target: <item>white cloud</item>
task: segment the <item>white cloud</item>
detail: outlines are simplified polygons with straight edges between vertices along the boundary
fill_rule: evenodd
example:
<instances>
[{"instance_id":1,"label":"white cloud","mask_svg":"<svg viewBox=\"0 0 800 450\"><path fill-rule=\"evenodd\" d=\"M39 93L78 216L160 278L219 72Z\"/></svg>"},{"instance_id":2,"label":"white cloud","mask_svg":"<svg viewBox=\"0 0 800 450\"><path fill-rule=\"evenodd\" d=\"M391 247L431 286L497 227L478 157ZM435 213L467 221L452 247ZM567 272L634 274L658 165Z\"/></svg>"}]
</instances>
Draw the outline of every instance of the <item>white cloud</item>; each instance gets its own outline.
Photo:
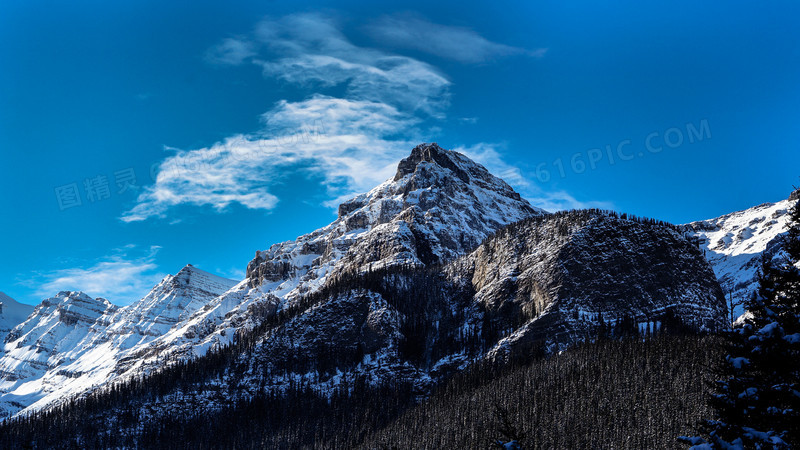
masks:
<instances>
[{"instance_id":1,"label":"white cloud","mask_svg":"<svg viewBox=\"0 0 800 450\"><path fill-rule=\"evenodd\" d=\"M307 87L329 88L335 86L346 86L346 99L367 100L387 103L409 112L417 111L437 117L443 117L443 111L449 104L449 80L431 65L409 57L395 55L369 48L355 45L338 29L334 19L317 14L297 14L278 19L266 19L257 26L256 39L269 50L271 57L267 59L258 59L253 61L261 65L265 76L275 77L290 83Z\"/></svg>"},{"instance_id":2,"label":"white cloud","mask_svg":"<svg viewBox=\"0 0 800 450\"><path fill-rule=\"evenodd\" d=\"M155 184L145 188L138 198L136 206L122 216L124 221L140 221L154 216L163 217L169 208L182 204L213 207L221 212L235 202L250 209L273 209L279 200L269 191L287 172L304 170L322 177L332 198L367 190L391 176L398 160L413 147L413 141L396 139L394 134L403 131L412 139L417 119L383 103L342 99L318 95L301 102L280 102L268 113L263 116L264 128L257 134L235 136L208 148L184 151L179 150L160 164Z\"/></svg>"},{"instance_id":3,"label":"white cloud","mask_svg":"<svg viewBox=\"0 0 800 450\"><path fill-rule=\"evenodd\" d=\"M594 208L606 210L618 210L613 202L605 201L579 200L563 190L549 191L539 189L532 191L519 190L521 195L531 204L544 210L550 212L579 209L585 209Z\"/></svg>"},{"instance_id":4,"label":"white cloud","mask_svg":"<svg viewBox=\"0 0 800 450\"><path fill-rule=\"evenodd\" d=\"M579 209L594 208L612 210L616 210L615 206L612 202L602 201L582 201L575 198L571 195L564 191L549 191L545 192L540 190L538 193L534 193L530 195L523 195L530 203L551 212L563 210Z\"/></svg>"},{"instance_id":5,"label":"white cloud","mask_svg":"<svg viewBox=\"0 0 800 450\"><path fill-rule=\"evenodd\" d=\"M63 290L80 290L94 297L103 297L116 304L121 305L128 304L143 297L165 275L156 272L155 256L160 247L153 246L146 250L140 251L133 246L127 246L122 249L117 249L114 254L101 259L89 267L61 269L37 274L34 278L37 287L36 294L42 297L50 297ZM132 253L139 253L138 257Z\"/></svg>"},{"instance_id":6,"label":"white cloud","mask_svg":"<svg viewBox=\"0 0 800 450\"><path fill-rule=\"evenodd\" d=\"M530 50L493 42L488 40L469 28L450 26L432 23L416 15L405 14L383 17L368 28L372 36L381 41L397 47L417 50L464 63L479 63L503 57L514 55L522 55L532 57L542 57L547 52L547 48L539 48Z\"/></svg>"},{"instance_id":7,"label":"white cloud","mask_svg":"<svg viewBox=\"0 0 800 450\"><path fill-rule=\"evenodd\" d=\"M501 178L521 193L532 188L528 180L522 173L520 169L505 162L500 153L496 150L497 145L485 143L479 143L467 147L461 146L452 149L464 154L470 158L486 167L492 174Z\"/></svg>"},{"instance_id":8,"label":"white cloud","mask_svg":"<svg viewBox=\"0 0 800 450\"><path fill-rule=\"evenodd\" d=\"M449 81L432 66L417 60L355 45L339 29L334 18L317 14L299 14L260 22L251 39L227 39L210 51L215 63L238 64L247 59L261 67L264 74L307 89L322 91L330 87L344 88L344 96L339 98L317 93L302 101L280 101L263 116L263 128L253 133L234 136L206 148L185 150L171 149L176 153L160 163L154 185L145 188L132 209L123 214L123 221L138 221L153 217L164 217L171 208L180 205L208 206L222 212L235 203L247 208L270 210L278 204L278 199L270 190L287 174L299 171L321 176L332 198L367 190L392 175L397 161L411 149L418 134L415 127L425 117L442 117L449 102Z\"/></svg>"},{"instance_id":9,"label":"white cloud","mask_svg":"<svg viewBox=\"0 0 800 450\"><path fill-rule=\"evenodd\" d=\"M419 127L427 120L444 118L450 99L450 81L433 66L418 60L355 44L342 33L336 19L330 16L306 13L262 20L250 36L226 39L208 51L206 57L211 63L238 65L246 62L260 67L265 77L276 78L312 94L304 100L279 102L262 116L263 128L252 133L236 135L209 147L197 149L168 149L175 152L160 163L154 184L144 189L133 208L122 215L122 220L131 222L166 216L172 208L181 205L209 207L221 212L236 204L252 209L272 210L280 201L273 193L275 185L290 173L310 174L322 179L331 199L323 204L332 206L351 195L368 190L391 176L399 160L408 154L409 149L421 141ZM537 55L545 50L530 51L491 42L469 29L434 24L413 16L383 17L370 29L373 35L385 42L408 46L465 62L477 62L514 54ZM545 195L518 169L504 162L495 147L485 143L458 149L481 162L528 197L541 198L546 208L563 209L580 203L563 193ZM478 118L464 118L464 123L475 123ZM427 123L429 135L437 126Z\"/></svg>"},{"instance_id":10,"label":"white cloud","mask_svg":"<svg viewBox=\"0 0 800 450\"><path fill-rule=\"evenodd\" d=\"M216 268L216 273L226 278L233 280L243 280L246 275L246 271L239 267L230 267L227 269Z\"/></svg>"},{"instance_id":11,"label":"white cloud","mask_svg":"<svg viewBox=\"0 0 800 450\"><path fill-rule=\"evenodd\" d=\"M256 55L255 49L252 43L246 40L234 38L226 38L220 43L214 46L207 51L205 55L205 60L213 64L234 65L239 65L243 63L248 59Z\"/></svg>"}]
</instances>

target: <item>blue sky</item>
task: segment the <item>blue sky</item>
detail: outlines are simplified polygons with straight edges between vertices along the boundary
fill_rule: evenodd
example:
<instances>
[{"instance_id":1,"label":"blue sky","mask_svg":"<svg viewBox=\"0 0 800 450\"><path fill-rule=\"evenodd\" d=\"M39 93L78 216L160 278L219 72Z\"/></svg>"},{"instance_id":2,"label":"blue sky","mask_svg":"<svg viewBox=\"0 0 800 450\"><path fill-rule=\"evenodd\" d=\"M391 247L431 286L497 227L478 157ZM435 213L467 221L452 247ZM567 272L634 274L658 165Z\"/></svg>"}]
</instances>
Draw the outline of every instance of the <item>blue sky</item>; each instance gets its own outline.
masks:
<instances>
[{"instance_id":1,"label":"blue sky","mask_svg":"<svg viewBox=\"0 0 800 450\"><path fill-rule=\"evenodd\" d=\"M336 201L381 183L416 143L433 141L469 154L506 179L536 205L549 209L600 206L681 223L715 216L786 197L800 174L800 88L800 6L793 2L673 2L660 6L628 2L524 2L478 6L459 2L224 2L50 2L9 0L0 3L0 209L0 290L25 303L36 303L62 289L79 289L124 305L137 299L163 276L187 264L238 279L255 251L313 230L334 220Z\"/></svg>"}]
</instances>

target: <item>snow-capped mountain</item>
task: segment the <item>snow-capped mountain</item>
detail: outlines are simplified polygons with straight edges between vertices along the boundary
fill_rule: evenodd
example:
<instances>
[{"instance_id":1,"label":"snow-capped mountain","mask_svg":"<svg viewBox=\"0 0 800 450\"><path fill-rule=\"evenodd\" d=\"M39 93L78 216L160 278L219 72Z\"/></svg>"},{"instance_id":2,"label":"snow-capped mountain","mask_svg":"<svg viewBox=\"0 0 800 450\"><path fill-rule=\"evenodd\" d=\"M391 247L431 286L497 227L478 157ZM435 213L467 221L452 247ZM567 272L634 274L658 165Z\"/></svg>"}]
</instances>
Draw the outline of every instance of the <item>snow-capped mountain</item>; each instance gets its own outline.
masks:
<instances>
[{"instance_id":1,"label":"snow-capped mountain","mask_svg":"<svg viewBox=\"0 0 800 450\"><path fill-rule=\"evenodd\" d=\"M259 286L280 296L285 291L290 298L319 286L333 270L352 271L406 264L421 265L445 262L475 247L493 232L505 225L530 216L543 214L543 210L533 207L502 180L492 175L484 168L459 153L443 150L436 144L415 147L409 156L400 162L396 175L379 186L340 205L338 211L338 219L326 227L292 241L274 245L266 251L257 252L256 257L248 264L247 275L251 286Z\"/></svg>"},{"instance_id":2,"label":"snow-capped mountain","mask_svg":"<svg viewBox=\"0 0 800 450\"><path fill-rule=\"evenodd\" d=\"M399 163L396 175L372 190L340 204L337 219L326 227L257 252L241 282L222 279L189 266L158 284L144 299L122 309L80 293L66 292L46 301L7 337L0 365L0 416L38 410L93 389L164 369L177 362L199 358L225 345L247 342L246 351L233 356L214 384L200 389L200 395L188 399L174 391L148 407L150 412L179 413L182 408L214 408L257 391L280 391L301 380L321 392L354 379L376 385L398 379L411 381L422 395L438 379L475 361L507 355L540 341L554 348L585 338L593 328L630 318L635 323L658 323L669 310L701 328L714 328L725 312L718 283L698 249L676 227L593 211L551 215L531 205L503 181L463 155L424 143Z\"/></svg>"},{"instance_id":3,"label":"snow-capped mountain","mask_svg":"<svg viewBox=\"0 0 800 450\"><path fill-rule=\"evenodd\" d=\"M84 391L94 385L99 385L120 374L129 372L137 366L137 351L237 283L208 273L188 265L175 275L166 276L146 297L131 305L120 308L101 298L94 299L81 292L63 292L40 303L29 317L10 332L3 342L4 353L0 359L0 418L30 406L37 408L70 394Z\"/></svg>"},{"instance_id":4,"label":"snow-capped mountain","mask_svg":"<svg viewBox=\"0 0 800 450\"><path fill-rule=\"evenodd\" d=\"M700 329L713 330L724 326L726 311L721 289L701 251L678 227L596 211L578 211L530 218L500 230L473 251L442 266L412 265L385 267L360 273L346 272L329 279L321 289L283 304L285 309L259 307L276 303L251 303L247 310L253 320L261 318L263 326L250 330L228 328L226 334L238 336L238 348L208 362L201 358L187 373L202 372L202 367L213 367L212 372L190 386L178 384L156 396L147 396L130 405L138 418L155 423L191 411L214 411L265 392L280 393L302 385L326 396L353 383L381 386L397 383L411 384L418 395L427 394L434 383L478 361L524 355L541 348L553 351L586 338L603 327L614 330L672 326L676 317ZM108 411L110 423L124 423L121 411ZM236 288L221 296L230 297Z\"/></svg>"},{"instance_id":5,"label":"snow-capped mountain","mask_svg":"<svg viewBox=\"0 0 800 450\"><path fill-rule=\"evenodd\" d=\"M339 205L337 219L329 225L291 241L275 244L265 251L259 251L247 266L246 279L235 288L211 302L208 306L152 344L144 359L149 363L164 352L201 356L208 348L229 343L235 329L255 326L251 312L252 308L274 310L289 307L304 296L316 291L332 278L345 274L398 266L423 266L445 262L474 248L487 237L504 226L527 217L542 215L544 211L532 206L506 183L460 153L443 149L434 143L418 145L399 163L396 175L372 190Z\"/></svg>"},{"instance_id":6,"label":"snow-capped mountain","mask_svg":"<svg viewBox=\"0 0 800 450\"><path fill-rule=\"evenodd\" d=\"M16 301L4 293L0 291L0 342L3 342L9 331L22 322L33 312L34 306L23 304Z\"/></svg>"},{"instance_id":7,"label":"snow-capped mountain","mask_svg":"<svg viewBox=\"0 0 800 450\"><path fill-rule=\"evenodd\" d=\"M762 253L774 258L779 254L782 246L780 237L788 230L789 211L797 202L800 197L800 191L795 191L789 198L775 203L766 203L744 210L728 214L717 218L694 222L685 226L699 238L707 259L711 264L727 297L731 296L740 304L734 312L736 318L744 312L744 308L741 304L755 292L758 286L757 277Z\"/></svg>"},{"instance_id":8,"label":"snow-capped mountain","mask_svg":"<svg viewBox=\"0 0 800 450\"><path fill-rule=\"evenodd\" d=\"M0 360L0 368L6 368L0 380L0 394L6 414L13 414L27 407L35 410L66 396L109 381L160 368L167 357L190 357L202 355L210 348L230 343L236 329L247 329L256 325L252 310L275 311L320 288L334 274L401 265L423 265L447 261L473 248L501 227L526 217L543 214L542 210L533 207L502 180L490 174L486 169L458 153L441 149L437 144L423 144L412 150L411 155L400 163L396 175L371 191L342 204L336 221L324 228L257 253L248 265L247 278L239 284L210 275L188 266L174 277L167 277L142 300L127 307L97 315L92 323L81 323L83 339L73 338L33 371L26 371L30 346L21 343L28 322L44 320L45 312L22 325L5 345L10 352ZM211 288L174 292L185 272L202 275ZM73 382L66 375L76 375Z\"/></svg>"}]
</instances>

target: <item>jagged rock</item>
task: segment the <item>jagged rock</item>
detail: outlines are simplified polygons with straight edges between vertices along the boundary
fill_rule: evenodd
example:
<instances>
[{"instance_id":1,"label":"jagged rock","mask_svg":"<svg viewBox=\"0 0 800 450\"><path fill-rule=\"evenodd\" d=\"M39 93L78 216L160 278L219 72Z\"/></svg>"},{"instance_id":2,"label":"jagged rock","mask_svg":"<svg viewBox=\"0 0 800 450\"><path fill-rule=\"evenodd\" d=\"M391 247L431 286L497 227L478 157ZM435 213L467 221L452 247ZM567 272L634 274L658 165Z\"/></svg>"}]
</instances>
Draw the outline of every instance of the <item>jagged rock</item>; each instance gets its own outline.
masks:
<instances>
[{"instance_id":1,"label":"jagged rock","mask_svg":"<svg viewBox=\"0 0 800 450\"><path fill-rule=\"evenodd\" d=\"M601 320L612 324L627 317L643 328L656 325L668 311L701 330L714 331L724 328L726 313L725 301L713 272L700 251L677 227L634 220L599 211L576 211L525 220L503 230L457 264L470 268L465 271L449 269L456 279L466 277L476 290L476 301L483 305L501 328L511 328L522 319L522 325L499 343L492 352L501 354L538 342L558 348L594 336Z\"/></svg>"},{"instance_id":2,"label":"jagged rock","mask_svg":"<svg viewBox=\"0 0 800 450\"><path fill-rule=\"evenodd\" d=\"M464 183L469 183L470 178L465 171L451 160L445 151L440 148L435 142L431 144L423 144L418 146L413 149L410 156L400 161L394 180L398 181L405 176L416 172L420 163L425 162L435 164L450 171Z\"/></svg>"},{"instance_id":3,"label":"jagged rock","mask_svg":"<svg viewBox=\"0 0 800 450\"><path fill-rule=\"evenodd\" d=\"M430 264L448 261L473 248L500 227L526 217L540 215L543 211L533 207L502 180L492 175L484 168L459 153L443 149L435 144L421 144L412 150L411 155L400 162L396 176L372 190L340 205L338 219L326 227L292 241L274 245L269 250L261 252L248 264L247 275L250 288L273 283L267 290L282 289L306 292L331 273L407 264Z\"/></svg>"}]
</instances>

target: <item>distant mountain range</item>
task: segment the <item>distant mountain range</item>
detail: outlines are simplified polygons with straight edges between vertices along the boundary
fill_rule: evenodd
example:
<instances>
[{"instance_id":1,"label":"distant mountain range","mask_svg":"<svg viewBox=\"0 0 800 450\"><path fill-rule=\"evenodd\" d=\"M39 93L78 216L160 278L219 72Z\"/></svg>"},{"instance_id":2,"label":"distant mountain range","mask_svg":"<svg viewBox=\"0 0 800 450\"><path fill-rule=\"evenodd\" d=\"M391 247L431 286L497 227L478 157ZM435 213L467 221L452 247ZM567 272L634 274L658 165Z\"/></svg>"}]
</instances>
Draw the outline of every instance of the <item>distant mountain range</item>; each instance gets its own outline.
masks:
<instances>
[{"instance_id":1,"label":"distant mountain range","mask_svg":"<svg viewBox=\"0 0 800 450\"><path fill-rule=\"evenodd\" d=\"M503 181L464 155L422 143L400 162L396 175L379 186L340 205L337 219L326 227L258 252L247 265L246 279L237 281L220 278L189 265L164 279L142 300L122 308L79 292L61 292L32 309L0 296L0 418L47 409L75 397L159 372L180 363L213 356L225 347L238 349L218 370L217 381L201 388L191 401L172 389L148 406L148 418L192 408L216 409L259 392L281 392L301 382L323 393L355 381L379 387L401 379L413 384L417 393L424 396L436 382L479 361L505 360L537 352L554 352L601 334L648 333L674 326L713 331L728 325L724 287L731 284L735 297L747 296L755 286L755 262L761 253L779 252L778 236L785 231L789 200L682 226L600 210L548 213L531 205Z\"/></svg>"}]
</instances>

